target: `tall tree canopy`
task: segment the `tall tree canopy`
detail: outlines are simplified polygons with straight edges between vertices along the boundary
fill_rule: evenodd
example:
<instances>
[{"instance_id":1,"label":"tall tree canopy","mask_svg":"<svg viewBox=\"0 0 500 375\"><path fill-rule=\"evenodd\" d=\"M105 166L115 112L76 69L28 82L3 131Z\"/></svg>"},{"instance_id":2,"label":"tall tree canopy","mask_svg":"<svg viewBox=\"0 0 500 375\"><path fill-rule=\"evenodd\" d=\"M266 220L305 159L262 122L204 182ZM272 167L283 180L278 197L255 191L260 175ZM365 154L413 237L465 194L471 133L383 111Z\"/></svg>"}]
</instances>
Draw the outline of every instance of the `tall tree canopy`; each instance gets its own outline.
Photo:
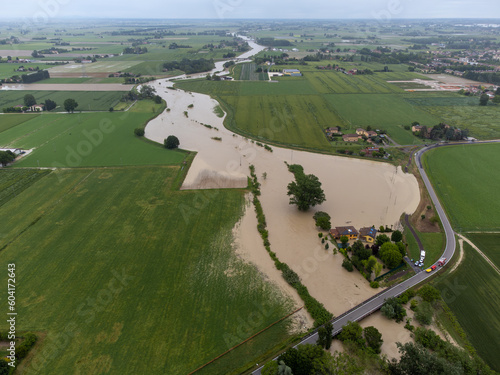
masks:
<instances>
[{"instance_id":1,"label":"tall tree canopy","mask_svg":"<svg viewBox=\"0 0 500 375\"><path fill-rule=\"evenodd\" d=\"M304 211L313 206L323 203L326 199L323 189L321 187L321 183L317 176L311 174L307 175L300 173L295 173L295 181L288 184L288 193L286 194L290 196L290 202L288 203L297 205L298 209Z\"/></svg>"}]
</instances>

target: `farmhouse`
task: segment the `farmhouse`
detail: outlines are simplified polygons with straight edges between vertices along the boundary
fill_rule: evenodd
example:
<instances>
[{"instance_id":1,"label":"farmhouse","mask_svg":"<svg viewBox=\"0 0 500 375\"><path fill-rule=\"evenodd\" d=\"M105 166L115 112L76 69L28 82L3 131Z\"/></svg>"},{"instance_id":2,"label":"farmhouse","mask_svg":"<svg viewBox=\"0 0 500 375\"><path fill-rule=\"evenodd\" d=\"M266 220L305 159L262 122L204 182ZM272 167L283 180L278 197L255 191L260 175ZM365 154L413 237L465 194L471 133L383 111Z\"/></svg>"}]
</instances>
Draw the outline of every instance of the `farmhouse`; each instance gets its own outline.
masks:
<instances>
[{"instance_id":1,"label":"farmhouse","mask_svg":"<svg viewBox=\"0 0 500 375\"><path fill-rule=\"evenodd\" d=\"M371 227L364 227L359 229L359 238L367 242L373 243L375 240L377 234L377 230L375 228Z\"/></svg>"},{"instance_id":2,"label":"farmhouse","mask_svg":"<svg viewBox=\"0 0 500 375\"><path fill-rule=\"evenodd\" d=\"M419 125L413 125L412 128L412 132L418 132L422 130L423 128L423 126Z\"/></svg>"},{"instance_id":3,"label":"farmhouse","mask_svg":"<svg viewBox=\"0 0 500 375\"><path fill-rule=\"evenodd\" d=\"M339 127L330 127L325 129L325 132L327 136L331 136L336 134L340 134L340 130Z\"/></svg>"},{"instance_id":4,"label":"farmhouse","mask_svg":"<svg viewBox=\"0 0 500 375\"><path fill-rule=\"evenodd\" d=\"M343 141L346 142L357 142L361 137L360 135L354 134L347 134L343 135Z\"/></svg>"},{"instance_id":5,"label":"farmhouse","mask_svg":"<svg viewBox=\"0 0 500 375\"><path fill-rule=\"evenodd\" d=\"M330 229L330 234L336 239L340 239L340 237L345 235L350 239L348 240L357 239L358 235L358 231L352 226L346 226L344 227L335 227L335 229Z\"/></svg>"},{"instance_id":6,"label":"farmhouse","mask_svg":"<svg viewBox=\"0 0 500 375\"><path fill-rule=\"evenodd\" d=\"M286 76L302 76L301 72L297 69L283 69L283 75Z\"/></svg>"}]
</instances>

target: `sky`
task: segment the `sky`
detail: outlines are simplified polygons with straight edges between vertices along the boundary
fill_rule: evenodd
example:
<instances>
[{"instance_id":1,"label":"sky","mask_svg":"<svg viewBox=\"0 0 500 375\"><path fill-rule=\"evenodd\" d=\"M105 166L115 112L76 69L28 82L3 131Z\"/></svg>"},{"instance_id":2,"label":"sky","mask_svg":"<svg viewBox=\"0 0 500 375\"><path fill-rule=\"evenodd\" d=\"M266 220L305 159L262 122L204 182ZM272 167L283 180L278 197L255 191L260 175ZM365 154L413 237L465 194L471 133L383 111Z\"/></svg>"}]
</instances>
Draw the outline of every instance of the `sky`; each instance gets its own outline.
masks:
<instances>
[{"instance_id":1,"label":"sky","mask_svg":"<svg viewBox=\"0 0 500 375\"><path fill-rule=\"evenodd\" d=\"M344 0L325 0L307 1L285 0L121 0L15 0L4 3L0 18L23 18L37 21L71 17L95 18L111 18L208 19L335 19L375 19L380 20L408 18L500 18L500 0Z\"/></svg>"}]
</instances>

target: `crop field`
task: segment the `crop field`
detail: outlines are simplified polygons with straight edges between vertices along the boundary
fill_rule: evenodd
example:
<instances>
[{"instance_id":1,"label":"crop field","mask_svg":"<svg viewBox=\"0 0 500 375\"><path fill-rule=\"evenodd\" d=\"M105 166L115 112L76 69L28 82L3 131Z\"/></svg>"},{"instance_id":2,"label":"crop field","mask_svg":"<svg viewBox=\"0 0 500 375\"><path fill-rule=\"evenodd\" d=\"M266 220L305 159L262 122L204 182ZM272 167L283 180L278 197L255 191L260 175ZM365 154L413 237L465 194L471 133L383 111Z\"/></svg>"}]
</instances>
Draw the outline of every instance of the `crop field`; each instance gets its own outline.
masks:
<instances>
[{"instance_id":1,"label":"crop field","mask_svg":"<svg viewBox=\"0 0 500 375\"><path fill-rule=\"evenodd\" d=\"M50 172L47 170L22 170L6 169L2 168L0 171L0 206L1 206L18 195L41 177L42 177Z\"/></svg>"},{"instance_id":2,"label":"crop field","mask_svg":"<svg viewBox=\"0 0 500 375\"><path fill-rule=\"evenodd\" d=\"M16 276L23 284L17 295L17 312L24 318L18 322L18 331L35 330L47 333L40 351L35 352L33 362L25 364L40 374L69 373L101 374L152 373L186 374L291 312L291 301L283 299L276 287L263 281L254 267L237 258L232 249L232 229L242 212L244 198L242 190L172 191L172 181L178 176L180 166L59 170L42 178L0 208L3 217L10 217L2 225L0 243L2 264L16 263ZM228 373L250 361L287 337L287 323L280 324L204 370L200 374ZM0 298L6 299L6 289L0 291Z\"/></svg>"},{"instance_id":3,"label":"crop field","mask_svg":"<svg viewBox=\"0 0 500 375\"><path fill-rule=\"evenodd\" d=\"M410 131L404 129L404 125L410 125L413 121L417 121L423 125L428 124L432 126L440 123L439 119L421 110L416 106L412 106L399 95L375 94L369 95L366 94L362 95L327 95L326 99L333 107L346 124L345 129L350 129L354 130L358 127L366 128L369 124L372 128L386 129L392 138L400 144L418 144L422 142L417 138Z\"/></svg>"},{"instance_id":4,"label":"crop field","mask_svg":"<svg viewBox=\"0 0 500 375\"><path fill-rule=\"evenodd\" d=\"M450 146L434 149L426 153L423 160L428 174L454 228L457 232L478 231L497 231L500 220L500 201L496 199L498 187L500 183L500 174L492 172L500 169L500 144L476 144L474 145L466 145Z\"/></svg>"},{"instance_id":5,"label":"crop field","mask_svg":"<svg viewBox=\"0 0 500 375\"><path fill-rule=\"evenodd\" d=\"M496 371L500 371L500 358L497 353L500 346L500 316L497 311L500 303L500 277L492 267L473 249L464 242L465 258L462 264L448 277L439 279L435 285L441 292L442 297L455 314L468 337L480 356Z\"/></svg>"},{"instance_id":6,"label":"crop field","mask_svg":"<svg viewBox=\"0 0 500 375\"><path fill-rule=\"evenodd\" d=\"M474 104L469 104L465 101L465 105L433 106L421 107L426 111L432 115L441 119L447 124L461 128L469 129L469 135L478 139L495 139L500 138L500 106L489 105L484 107L477 105L478 97L473 100Z\"/></svg>"},{"instance_id":7,"label":"crop field","mask_svg":"<svg viewBox=\"0 0 500 375\"><path fill-rule=\"evenodd\" d=\"M376 75L347 75L341 72L329 71L319 71L317 72L308 72L305 76L310 82L312 86L316 89L318 93L351 94L396 93L405 92L396 86L388 83Z\"/></svg>"},{"instance_id":8,"label":"crop field","mask_svg":"<svg viewBox=\"0 0 500 375\"><path fill-rule=\"evenodd\" d=\"M28 67L34 68L38 67L41 69L47 69L52 67L43 63L41 64L36 64L28 63L24 64L16 63L0 63L0 79L7 78L9 78L15 75L19 75L20 76L23 74L27 74L27 72L19 72L15 71L21 66L23 66L26 68L30 68ZM5 59L5 56L1 53L2 51L0 50L0 56L3 56Z\"/></svg>"},{"instance_id":9,"label":"crop field","mask_svg":"<svg viewBox=\"0 0 500 375\"><path fill-rule=\"evenodd\" d=\"M258 73L257 71L256 73L257 67L258 66L254 63L243 63L245 64L240 64L241 66L241 70L240 74L239 79L240 80L259 81L268 80L268 78L267 73L263 72Z\"/></svg>"},{"instance_id":10,"label":"crop field","mask_svg":"<svg viewBox=\"0 0 500 375\"><path fill-rule=\"evenodd\" d=\"M2 114L0 118L0 133L5 131L15 126L39 116L39 114Z\"/></svg>"},{"instance_id":11,"label":"crop field","mask_svg":"<svg viewBox=\"0 0 500 375\"><path fill-rule=\"evenodd\" d=\"M310 147L324 150L331 148L322 130L329 126L339 125L340 120L328 106L321 96L308 95L308 96L289 95L273 97L263 96L220 97L224 102L228 104L234 117L229 126L245 134L251 134L263 139L303 147Z\"/></svg>"},{"instance_id":12,"label":"crop field","mask_svg":"<svg viewBox=\"0 0 500 375\"><path fill-rule=\"evenodd\" d=\"M49 73L112 73L126 70L140 63L140 61L118 61L114 59L107 59L103 61L98 61L94 63L84 64L73 64L61 65L54 67L49 70Z\"/></svg>"},{"instance_id":13,"label":"crop field","mask_svg":"<svg viewBox=\"0 0 500 375\"><path fill-rule=\"evenodd\" d=\"M75 111L106 111L118 104L120 100L123 96L125 92L113 91L32 91L10 90L8 91L0 91L0 109L17 105L24 105L23 97L27 94L32 94L38 103L42 103L47 99L51 99L57 103L58 107L52 111L59 112L65 112L63 104L66 99L71 98L75 99L79 105Z\"/></svg>"},{"instance_id":14,"label":"crop field","mask_svg":"<svg viewBox=\"0 0 500 375\"><path fill-rule=\"evenodd\" d=\"M500 267L500 233L465 233L464 235L474 243L499 269Z\"/></svg>"},{"instance_id":15,"label":"crop field","mask_svg":"<svg viewBox=\"0 0 500 375\"><path fill-rule=\"evenodd\" d=\"M149 143L133 134L135 128L143 126L154 114L141 112L114 113L66 114L61 115L55 114L42 115L2 133L1 143L15 147L27 149L36 148L33 152L16 163L16 167L71 167L94 166L155 165L166 164L177 164L184 160L186 153L176 150L166 150L162 145Z\"/></svg>"}]
</instances>

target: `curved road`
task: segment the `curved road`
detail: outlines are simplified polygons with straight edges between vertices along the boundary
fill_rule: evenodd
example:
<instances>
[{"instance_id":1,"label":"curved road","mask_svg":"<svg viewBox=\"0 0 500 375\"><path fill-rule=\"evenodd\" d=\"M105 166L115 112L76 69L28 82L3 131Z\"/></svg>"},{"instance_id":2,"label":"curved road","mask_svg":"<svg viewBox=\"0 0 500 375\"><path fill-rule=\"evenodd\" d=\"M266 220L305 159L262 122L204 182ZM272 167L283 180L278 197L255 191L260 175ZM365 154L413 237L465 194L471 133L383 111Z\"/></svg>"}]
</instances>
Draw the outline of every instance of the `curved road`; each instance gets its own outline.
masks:
<instances>
[{"instance_id":1,"label":"curved road","mask_svg":"<svg viewBox=\"0 0 500 375\"><path fill-rule=\"evenodd\" d=\"M378 310L383 304L386 299L399 296L408 289L420 283L442 269L435 263L437 270L430 273L421 272L399 284L385 290L345 313L336 318L332 321L334 328L333 336L337 335L349 321L358 321ZM440 145L433 145L422 149L415 153L415 158L417 166L436 209L445 231L446 239L446 246L442 256L450 260L454 254L456 246L455 235L450 223L424 170L421 163L421 157L424 152ZM313 332L294 347L304 344L315 344L318 338L318 334ZM261 367L251 373L260 375L262 367Z\"/></svg>"}]
</instances>

